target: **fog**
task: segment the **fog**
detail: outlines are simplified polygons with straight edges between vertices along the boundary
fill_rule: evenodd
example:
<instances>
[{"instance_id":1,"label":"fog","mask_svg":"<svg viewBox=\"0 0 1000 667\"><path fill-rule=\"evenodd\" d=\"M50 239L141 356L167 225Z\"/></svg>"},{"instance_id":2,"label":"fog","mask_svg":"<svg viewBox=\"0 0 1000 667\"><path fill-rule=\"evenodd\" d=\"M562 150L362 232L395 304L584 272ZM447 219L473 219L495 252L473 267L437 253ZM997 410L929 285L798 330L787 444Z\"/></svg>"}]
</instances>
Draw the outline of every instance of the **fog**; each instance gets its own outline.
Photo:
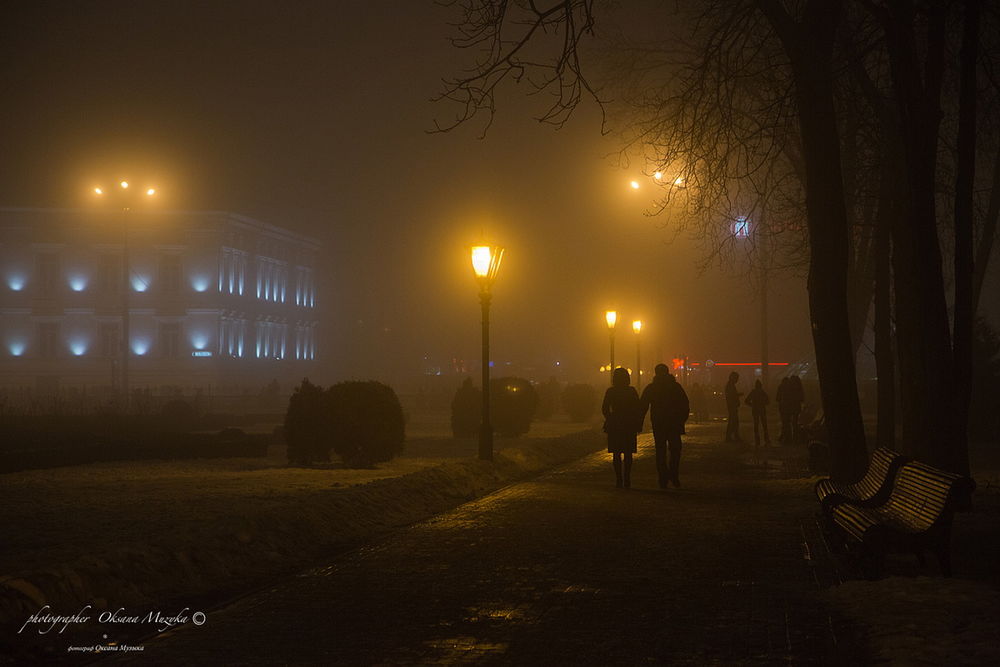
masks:
<instances>
[{"instance_id":1,"label":"fog","mask_svg":"<svg viewBox=\"0 0 1000 667\"><path fill-rule=\"evenodd\" d=\"M448 122L456 109L429 99L442 90L441 80L471 66L470 55L449 46L449 10L428 2L351 0L338 2L17 3L4 21L0 78L8 98L0 113L0 140L7 167L0 173L0 203L7 206L76 207L96 181L127 176L156 184L164 208L231 210L314 236L324 244L320 381L366 376L405 384L422 373L449 372L457 359L475 372L479 357L479 307L467 247L485 238L507 249L493 299L493 359L535 379L600 380L597 368L608 360L605 309L619 310L618 363L633 363L635 348L630 322L642 318L643 367L683 353L696 360L759 361L760 305L743 266L704 265L703 248L661 218L648 216L654 197L640 166L622 167L615 158L615 140L602 136L599 112L586 104L561 131L533 120L546 102L513 87L500 98L496 120L483 140L479 123L444 134L427 133L437 119ZM771 280L769 318L770 360L791 362L809 356L811 347L804 281L793 274ZM632 178L645 179L637 192L628 186Z\"/></svg>"}]
</instances>

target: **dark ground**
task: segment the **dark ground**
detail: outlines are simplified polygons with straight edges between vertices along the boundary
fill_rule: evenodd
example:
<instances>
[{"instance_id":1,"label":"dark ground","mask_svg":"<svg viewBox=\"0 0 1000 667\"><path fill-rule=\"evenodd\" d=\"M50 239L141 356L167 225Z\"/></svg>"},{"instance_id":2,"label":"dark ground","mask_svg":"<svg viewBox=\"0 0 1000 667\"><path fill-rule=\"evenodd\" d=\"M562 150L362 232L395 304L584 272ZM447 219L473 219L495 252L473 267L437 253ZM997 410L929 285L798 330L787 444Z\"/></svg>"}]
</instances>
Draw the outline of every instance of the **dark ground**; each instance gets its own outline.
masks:
<instances>
[{"instance_id":1,"label":"dark ground","mask_svg":"<svg viewBox=\"0 0 1000 667\"><path fill-rule=\"evenodd\" d=\"M465 505L240 600L222 610L209 611L205 625L185 627L146 642L137 660L171 664L649 664L856 664L866 661L867 650L848 623L827 610L820 593L838 577L815 526L812 481L799 472L744 466L747 449L718 444L719 424L692 427L684 455L681 489L656 490L650 435L643 435L631 490L615 489L607 454L597 454Z\"/></svg>"}]
</instances>

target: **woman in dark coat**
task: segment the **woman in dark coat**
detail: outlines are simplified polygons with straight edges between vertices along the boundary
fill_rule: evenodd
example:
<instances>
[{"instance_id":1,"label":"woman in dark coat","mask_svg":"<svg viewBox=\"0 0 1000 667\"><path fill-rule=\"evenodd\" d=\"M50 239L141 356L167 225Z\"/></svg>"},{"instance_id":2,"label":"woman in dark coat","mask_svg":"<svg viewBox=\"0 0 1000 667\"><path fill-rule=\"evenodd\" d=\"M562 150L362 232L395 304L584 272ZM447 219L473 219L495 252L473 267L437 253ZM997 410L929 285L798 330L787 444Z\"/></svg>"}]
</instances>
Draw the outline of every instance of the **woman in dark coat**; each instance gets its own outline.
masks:
<instances>
[{"instance_id":1,"label":"woman in dark coat","mask_svg":"<svg viewBox=\"0 0 1000 667\"><path fill-rule=\"evenodd\" d=\"M605 418L604 430L608 436L608 452L612 453L617 487L629 488L632 456L637 450L636 436L642 428L643 415L639 397L635 388L630 386L630 377L626 368L618 368L613 371L612 385L606 392L602 406L602 412Z\"/></svg>"}]
</instances>

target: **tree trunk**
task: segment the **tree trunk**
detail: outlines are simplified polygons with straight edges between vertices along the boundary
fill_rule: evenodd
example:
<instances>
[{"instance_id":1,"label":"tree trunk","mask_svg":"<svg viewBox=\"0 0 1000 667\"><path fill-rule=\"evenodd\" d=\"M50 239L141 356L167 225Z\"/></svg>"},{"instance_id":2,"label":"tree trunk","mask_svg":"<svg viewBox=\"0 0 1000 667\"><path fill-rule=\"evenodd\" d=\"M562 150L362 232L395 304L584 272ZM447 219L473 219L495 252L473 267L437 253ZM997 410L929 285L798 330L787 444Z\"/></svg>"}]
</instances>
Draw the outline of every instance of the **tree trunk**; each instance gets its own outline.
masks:
<instances>
[{"instance_id":1,"label":"tree trunk","mask_svg":"<svg viewBox=\"0 0 1000 667\"><path fill-rule=\"evenodd\" d=\"M758 5L778 33L792 66L806 174L806 202L810 248L808 284L811 323L825 417L830 439L833 479L848 482L860 479L867 466L867 450L858 394L848 312L847 279L850 243L840 155L840 144L833 99L834 92L831 62L834 38L841 14L841 3L821 0L810 1L805 8L801 24L794 22L779 1L759 0Z\"/></svg>"},{"instance_id":2,"label":"tree trunk","mask_svg":"<svg viewBox=\"0 0 1000 667\"><path fill-rule=\"evenodd\" d=\"M941 2L931 2L927 19L927 43L917 46L915 38L916 17L913 2L895 1L886 23L887 49L902 131L907 187L906 207L893 230L892 249L902 416L903 448L931 465L954 469L953 447L954 431L950 399L942 406L942 397L952 396L954 376L951 371L952 352L935 207L937 150L941 114L940 97L944 58L944 30L946 10ZM924 66L920 67L918 54L924 54Z\"/></svg>"},{"instance_id":3,"label":"tree trunk","mask_svg":"<svg viewBox=\"0 0 1000 667\"><path fill-rule=\"evenodd\" d=\"M899 188L894 185L895 167L899 160L892 157L899 154L891 148L895 142L886 138L880 179L878 215L876 221L876 244L874 347L877 377L877 446L896 449L895 436L896 405L895 376L895 357L892 342L893 338L891 304L891 238L893 218L899 215L894 204Z\"/></svg>"},{"instance_id":4,"label":"tree trunk","mask_svg":"<svg viewBox=\"0 0 1000 667\"><path fill-rule=\"evenodd\" d=\"M954 442L948 468L963 475L969 475L968 448L968 426L973 366L972 354L975 307L973 300L973 207L976 149L976 76L980 14L979 0L966 0L960 56L960 82L955 205L955 246L954 269L955 274L954 341L953 345L955 381L954 402Z\"/></svg>"}]
</instances>

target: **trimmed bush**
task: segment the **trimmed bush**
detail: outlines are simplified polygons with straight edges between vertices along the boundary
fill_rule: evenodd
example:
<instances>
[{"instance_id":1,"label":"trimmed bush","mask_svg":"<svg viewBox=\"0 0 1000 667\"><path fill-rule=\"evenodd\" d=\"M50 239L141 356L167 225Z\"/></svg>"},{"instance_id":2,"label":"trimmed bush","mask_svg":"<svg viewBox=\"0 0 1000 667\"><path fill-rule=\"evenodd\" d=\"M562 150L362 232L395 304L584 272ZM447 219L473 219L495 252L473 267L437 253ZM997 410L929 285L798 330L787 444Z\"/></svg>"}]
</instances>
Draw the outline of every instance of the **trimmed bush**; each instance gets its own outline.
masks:
<instances>
[{"instance_id":1,"label":"trimmed bush","mask_svg":"<svg viewBox=\"0 0 1000 667\"><path fill-rule=\"evenodd\" d=\"M562 405L572 421L577 422L585 422L591 419L598 409L598 394L592 385L582 384L569 384L562 392Z\"/></svg>"},{"instance_id":2,"label":"trimmed bush","mask_svg":"<svg viewBox=\"0 0 1000 667\"><path fill-rule=\"evenodd\" d=\"M284 432L289 463L304 464L329 461L329 454L332 444L329 439L329 414L327 408L327 396L323 388L304 379L300 386L296 388L290 398L284 422Z\"/></svg>"},{"instance_id":3,"label":"trimmed bush","mask_svg":"<svg viewBox=\"0 0 1000 667\"><path fill-rule=\"evenodd\" d=\"M461 386L456 392L451 404L451 428L454 437L459 438L474 437L478 432L481 421L481 408L482 394L480 390L473 385L471 378L466 378Z\"/></svg>"},{"instance_id":4,"label":"trimmed bush","mask_svg":"<svg viewBox=\"0 0 1000 667\"><path fill-rule=\"evenodd\" d=\"M508 437L514 437L528 432L537 410L539 401L537 392L528 380L515 377L491 379L491 420L496 433Z\"/></svg>"},{"instance_id":5,"label":"trimmed bush","mask_svg":"<svg viewBox=\"0 0 1000 667\"><path fill-rule=\"evenodd\" d=\"M377 381L350 381L336 384L327 389L330 419L328 436L333 449L346 464L352 467L366 467L391 459L402 451L405 437L405 426L402 408L395 391L390 387Z\"/></svg>"}]
</instances>

